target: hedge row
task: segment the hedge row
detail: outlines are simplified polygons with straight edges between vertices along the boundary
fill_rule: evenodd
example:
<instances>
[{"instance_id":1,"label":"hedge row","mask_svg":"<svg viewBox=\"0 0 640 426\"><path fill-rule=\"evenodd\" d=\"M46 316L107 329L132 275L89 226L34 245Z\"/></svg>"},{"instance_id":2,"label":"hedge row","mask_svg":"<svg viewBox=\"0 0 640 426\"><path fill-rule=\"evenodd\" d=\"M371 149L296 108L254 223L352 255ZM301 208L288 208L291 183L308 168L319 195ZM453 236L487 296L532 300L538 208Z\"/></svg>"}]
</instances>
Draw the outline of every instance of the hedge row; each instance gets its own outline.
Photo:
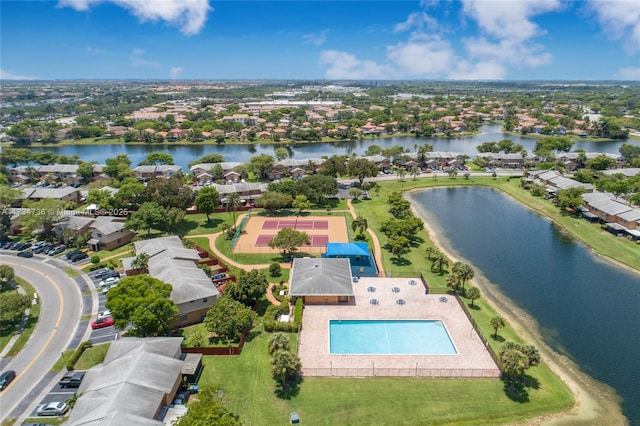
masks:
<instances>
[{"instance_id":1,"label":"hedge row","mask_svg":"<svg viewBox=\"0 0 640 426\"><path fill-rule=\"evenodd\" d=\"M92 343L89 339L89 341L82 342L74 352L70 358L67 362L66 367L68 371L70 371L74 370L75 363L77 362L83 353L87 348L92 347Z\"/></svg>"},{"instance_id":2,"label":"hedge row","mask_svg":"<svg viewBox=\"0 0 640 426\"><path fill-rule=\"evenodd\" d=\"M303 299L299 297L296 301L295 305L294 314L294 323L297 327L301 325L302 324L303 306Z\"/></svg>"},{"instance_id":3,"label":"hedge row","mask_svg":"<svg viewBox=\"0 0 640 426\"><path fill-rule=\"evenodd\" d=\"M277 321L278 311L280 315L289 313L288 302L283 302L280 306L272 305L268 306L265 311L263 323L264 325L265 331L270 332L278 331L287 332L297 332L299 326L294 322L285 322Z\"/></svg>"}]
</instances>

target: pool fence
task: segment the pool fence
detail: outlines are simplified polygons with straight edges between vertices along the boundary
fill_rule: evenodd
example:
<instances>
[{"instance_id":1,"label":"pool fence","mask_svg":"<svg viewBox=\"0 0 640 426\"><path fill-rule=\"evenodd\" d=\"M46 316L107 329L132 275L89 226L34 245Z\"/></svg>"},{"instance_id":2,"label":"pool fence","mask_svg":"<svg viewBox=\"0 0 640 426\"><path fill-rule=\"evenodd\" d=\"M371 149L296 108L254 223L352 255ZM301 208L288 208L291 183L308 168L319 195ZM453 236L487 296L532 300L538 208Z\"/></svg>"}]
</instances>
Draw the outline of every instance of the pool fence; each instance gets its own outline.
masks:
<instances>
[{"instance_id":1,"label":"pool fence","mask_svg":"<svg viewBox=\"0 0 640 426\"><path fill-rule=\"evenodd\" d=\"M495 378L500 377L500 372L494 369L466 369L444 368L421 368L417 362L415 368L396 368L376 367L374 361L370 366L349 368L341 367L317 368L302 367L302 375L305 377L413 377L436 378Z\"/></svg>"}]
</instances>

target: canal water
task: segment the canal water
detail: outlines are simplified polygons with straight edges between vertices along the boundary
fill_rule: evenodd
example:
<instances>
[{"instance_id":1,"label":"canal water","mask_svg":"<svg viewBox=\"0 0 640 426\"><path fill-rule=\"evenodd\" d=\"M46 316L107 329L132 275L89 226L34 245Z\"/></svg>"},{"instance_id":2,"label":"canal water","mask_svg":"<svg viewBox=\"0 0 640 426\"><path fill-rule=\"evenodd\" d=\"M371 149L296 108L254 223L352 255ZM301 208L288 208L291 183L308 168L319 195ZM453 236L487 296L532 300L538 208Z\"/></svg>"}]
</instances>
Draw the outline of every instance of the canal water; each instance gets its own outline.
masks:
<instances>
[{"instance_id":1,"label":"canal water","mask_svg":"<svg viewBox=\"0 0 640 426\"><path fill-rule=\"evenodd\" d=\"M119 154L126 154L131 158L134 168L151 152L160 151L173 155L175 165L180 165L184 170L188 170L188 163L209 154L216 153L223 155L226 161L248 162L252 156L263 154L273 155L275 149L283 145L266 144L224 145L204 145L195 143L188 145L155 144L135 145L118 144L110 145L68 145L31 148L35 151L51 151L59 155L79 155L83 161L96 161L103 164L106 158L114 157ZM476 147L484 142L511 139L514 143L521 144L529 153L533 152L536 140L503 134L501 126L495 125L481 126L481 133L472 137L448 139L442 138L427 138L401 137L370 139L350 142L289 144L291 158L304 159L335 155L363 155L370 145L374 144L384 148L400 145L411 151L415 151L415 145L432 144L435 151L446 151L466 154L473 158L478 154ZM619 147L625 142L594 142L578 140L572 149L583 149L587 152L600 152L619 153Z\"/></svg>"},{"instance_id":2,"label":"canal water","mask_svg":"<svg viewBox=\"0 0 640 426\"><path fill-rule=\"evenodd\" d=\"M640 327L638 317L640 309L640 276L599 259L583 244L570 237L558 227L497 190L474 187L460 187L425 190L411 194L425 220L432 224L445 248L471 263L506 296L537 321L543 340L557 352L568 356L588 375L612 387L622 399L623 412L632 425L640 425ZM587 226L580 219L574 226Z\"/></svg>"}]
</instances>

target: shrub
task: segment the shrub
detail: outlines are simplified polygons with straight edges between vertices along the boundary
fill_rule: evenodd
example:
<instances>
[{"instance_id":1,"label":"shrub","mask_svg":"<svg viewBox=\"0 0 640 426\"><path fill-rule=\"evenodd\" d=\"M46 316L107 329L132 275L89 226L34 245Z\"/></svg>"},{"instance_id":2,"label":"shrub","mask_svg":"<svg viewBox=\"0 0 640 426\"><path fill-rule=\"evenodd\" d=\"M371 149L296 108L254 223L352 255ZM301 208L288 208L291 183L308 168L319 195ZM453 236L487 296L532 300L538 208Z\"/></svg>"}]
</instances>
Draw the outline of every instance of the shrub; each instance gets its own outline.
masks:
<instances>
[{"instance_id":1,"label":"shrub","mask_svg":"<svg viewBox=\"0 0 640 426\"><path fill-rule=\"evenodd\" d=\"M279 308L281 316L282 315L288 315L290 311L289 306L289 302L287 298L283 299L285 300L282 300Z\"/></svg>"},{"instance_id":2,"label":"shrub","mask_svg":"<svg viewBox=\"0 0 640 426\"><path fill-rule=\"evenodd\" d=\"M282 269L279 263L275 262L273 264L272 262L269 268L270 276L273 277L277 277L281 275Z\"/></svg>"},{"instance_id":3,"label":"shrub","mask_svg":"<svg viewBox=\"0 0 640 426\"><path fill-rule=\"evenodd\" d=\"M303 307L303 299L299 297L296 301L295 305L294 314L294 323L296 327L301 325L302 321Z\"/></svg>"},{"instance_id":4,"label":"shrub","mask_svg":"<svg viewBox=\"0 0 640 426\"><path fill-rule=\"evenodd\" d=\"M100 262L100 258L99 255L95 254L93 255L92 255L90 259L91 263L96 264L98 264Z\"/></svg>"},{"instance_id":5,"label":"shrub","mask_svg":"<svg viewBox=\"0 0 640 426\"><path fill-rule=\"evenodd\" d=\"M89 267L89 271L94 271L103 268L107 267L107 264L105 263L97 263L99 264L95 264Z\"/></svg>"},{"instance_id":6,"label":"shrub","mask_svg":"<svg viewBox=\"0 0 640 426\"><path fill-rule=\"evenodd\" d=\"M89 339L89 341L82 342L74 352L70 358L67 362L66 368L70 371L74 370L75 363L76 363L83 353L87 348L92 347L92 343Z\"/></svg>"}]
</instances>

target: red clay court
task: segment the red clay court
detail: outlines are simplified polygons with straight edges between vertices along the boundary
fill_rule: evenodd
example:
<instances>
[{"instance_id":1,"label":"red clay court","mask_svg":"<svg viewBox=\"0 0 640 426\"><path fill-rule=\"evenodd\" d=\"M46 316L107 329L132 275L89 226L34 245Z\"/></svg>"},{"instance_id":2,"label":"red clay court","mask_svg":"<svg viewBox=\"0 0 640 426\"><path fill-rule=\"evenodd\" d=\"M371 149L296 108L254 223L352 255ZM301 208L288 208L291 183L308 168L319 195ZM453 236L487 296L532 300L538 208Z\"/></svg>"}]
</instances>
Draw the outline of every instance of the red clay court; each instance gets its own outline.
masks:
<instances>
[{"instance_id":1,"label":"red clay court","mask_svg":"<svg viewBox=\"0 0 640 426\"><path fill-rule=\"evenodd\" d=\"M329 230L329 220L293 220L289 219L283 220L276 220L270 219L264 221L262 225L262 230L280 230L284 228L289 228L299 230Z\"/></svg>"},{"instance_id":2,"label":"red clay court","mask_svg":"<svg viewBox=\"0 0 640 426\"><path fill-rule=\"evenodd\" d=\"M246 223L244 229L233 250L237 253L278 253L280 250L268 248L268 243L281 229L288 228L304 232L308 234L311 244L307 245L303 244L298 250L303 253L320 254L325 251L327 242L349 242L347 223L343 215L329 216L316 216L296 217L292 216L282 217L267 217L253 214Z\"/></svg>"},{"instance_id":3,"label":"red clay court","mask_svg":"<svg viewBox=\"0 0 640 426\"><path fill-rule=\"evenodd\" d=\"M325 247L329 241L329 237L326 235L308 235L311 243L310 245L302 245L300 249L304 249L306 247ZM275 237L273 235L259 235L256 240L255 247L268 247L268 242Z\"/></svg>"}]
</instances>

